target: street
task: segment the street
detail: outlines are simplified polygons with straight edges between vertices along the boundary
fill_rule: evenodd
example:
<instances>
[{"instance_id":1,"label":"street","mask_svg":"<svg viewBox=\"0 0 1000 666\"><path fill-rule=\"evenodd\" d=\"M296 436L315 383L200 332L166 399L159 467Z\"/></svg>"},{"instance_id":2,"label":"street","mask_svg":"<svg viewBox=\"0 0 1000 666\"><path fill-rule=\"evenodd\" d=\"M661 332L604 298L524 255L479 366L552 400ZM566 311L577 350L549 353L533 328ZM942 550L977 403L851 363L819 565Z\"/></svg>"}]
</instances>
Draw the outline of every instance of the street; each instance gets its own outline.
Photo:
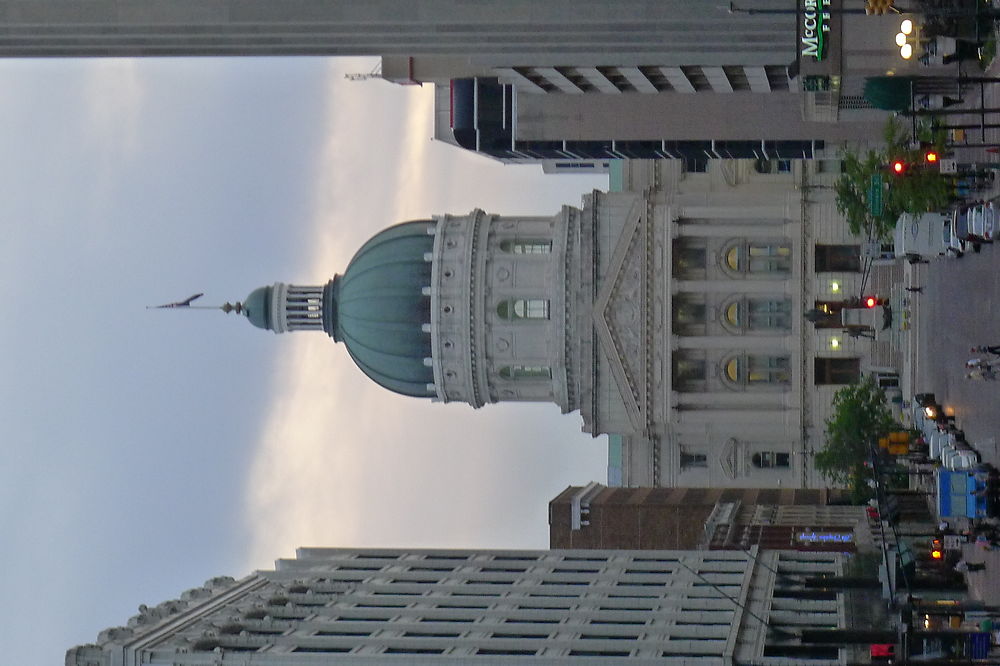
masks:
<instances>
[{"instance_id":1,"label":"street","mask_svg":"<svg viewBox=\"0 0 1000 666\"><path fill-rule=\"evenodd\" d=\"M966 379L965 361L980 355L969 352L972 346L1000 344L1000 266L997 261L1000 249L994 245L984 245L980 253L968 252L961 259L940 259L919 267L917 284L923 287L923 293L913 294L921 310L918 352L917 391L933 392L949 414L954 409L957 426L965 431L967 439L980 453L985 461L1000 466L1000 453L997 446L997 434L1000 430L1000 382Z\"/></svg>"}]
</instances>

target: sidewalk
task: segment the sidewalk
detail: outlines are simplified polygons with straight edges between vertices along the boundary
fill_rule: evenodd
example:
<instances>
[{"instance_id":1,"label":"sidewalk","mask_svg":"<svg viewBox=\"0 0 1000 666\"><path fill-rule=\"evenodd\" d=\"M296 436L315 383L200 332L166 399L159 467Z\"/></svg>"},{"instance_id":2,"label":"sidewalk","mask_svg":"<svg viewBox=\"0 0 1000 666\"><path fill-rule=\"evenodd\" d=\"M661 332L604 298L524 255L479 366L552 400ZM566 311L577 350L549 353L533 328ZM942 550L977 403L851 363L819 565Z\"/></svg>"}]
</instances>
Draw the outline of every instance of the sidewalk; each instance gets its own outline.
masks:
<instances>
[{"instance_id":1,"label":"sidewalk","mask_svg":"<svg viewBox=\"0 0 1000 666\"><path fill-rule=\"evenodd\" d=\"M963 544L962 551L963 560L970 563L983 563L987 566L985 570L966 573L969 598L975 599L989 605L1000 605L1000 550L986 550L972 542L971 544Z\"/></svg>"}]
</instances>

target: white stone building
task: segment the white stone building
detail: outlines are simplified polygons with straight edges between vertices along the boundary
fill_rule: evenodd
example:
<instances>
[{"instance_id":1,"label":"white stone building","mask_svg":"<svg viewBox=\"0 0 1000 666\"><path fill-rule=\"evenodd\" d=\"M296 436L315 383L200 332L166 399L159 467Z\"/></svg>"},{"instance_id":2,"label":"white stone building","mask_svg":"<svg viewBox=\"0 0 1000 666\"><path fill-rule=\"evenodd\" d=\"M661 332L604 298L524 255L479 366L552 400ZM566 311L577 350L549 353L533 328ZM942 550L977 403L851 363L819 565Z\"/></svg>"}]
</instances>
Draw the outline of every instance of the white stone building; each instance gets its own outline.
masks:
<instances>
[{"instance_id":1,"label":"white stone building","mask_svg":"<svg viewBox=\"0 0 1000 666\"><path fill-rule=\"evenodd\" d=\"M737 663L778 666L801 663L823 666L840 663L848 657L841 645L803 641L804 632L846 628L844 592L814 584L818 577L843 576L843 556L835 553L684 551L501 551L302 548L294 560L278 560L275 571L259 571L240 580L220 577L150 609L143 605L126 626L103 630L96 643L69 649L66 666L183 666L353 664L523 663L562 664L578 663L722 666Z\"/></svg>"},{"instance_id":2,"label":"white stone building","mask_svg":"<svg viewBox=\"0 0 1000 666\"><path fill-rule=\"evenodd\" d=\"M832 188L839 162L717 161L704 173L686 173L676 161L633 161L616 168L614 191L586 195L581 208L568 207L549 217L502 217L478 211L397 225L379 233L358 252L345 272L325 286L301 287L278 284L256 290L239 308L257 326L275 331L321 329L343 343L363 371L385 387L404 394L482 406L499 401L552 401L565 412L580 411L586 432L614 434L624 486L747 487L822 487L812 469L811 455L819 447L833 392L870 370L893 378L900 356L902 309L897 303L894 320L845 333L840 312L848 298L859 296L863 282L861 251L837 215ZM899 298L890 287L896 269L877 268L868 285L882 297ZM821 315L816 325L804 317L810 309Z\"/></svg>"}]
</instances>

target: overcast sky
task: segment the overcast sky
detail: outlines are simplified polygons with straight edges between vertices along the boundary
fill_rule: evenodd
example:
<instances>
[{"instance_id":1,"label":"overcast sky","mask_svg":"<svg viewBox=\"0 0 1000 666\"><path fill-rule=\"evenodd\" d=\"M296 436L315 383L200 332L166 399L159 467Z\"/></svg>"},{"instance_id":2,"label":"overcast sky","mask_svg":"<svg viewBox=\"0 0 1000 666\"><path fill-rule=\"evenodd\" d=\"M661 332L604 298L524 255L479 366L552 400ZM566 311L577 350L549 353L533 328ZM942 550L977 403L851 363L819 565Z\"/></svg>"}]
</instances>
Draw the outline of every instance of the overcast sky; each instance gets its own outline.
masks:
<instances>
[{"instance_id":1,"label":"overcast sky","mask_svg":"<svg viewBox=\"0 0 1000 666\"><path fill-rule=\"evenodd\" d=\"M538 167L507 167L431 140L431 90L376 81L348 82L343 73L370 71L373 59L314 59L0 61L0 193L2 300L6 315L0 330L0 411L6 460L0 473L0 518L7 543L2 567L4 654L12 664L60 664L68 646L95 641L100 629L124 624L140 604L157 604L218 574L242 576L304 545L547 548L546 502L568 485L606 478L606 441L580 434L581 417L560 415L556 406L490 406L480 410L396 396L372 384L353 365L342 346L317 333L274 335L221 312L148 311L145 307L204 291L207 305L239 300L256 287L278 281L321 285L343 269L356 249L375 232L397 221L477 208L504 214L553 214L591 189L606 187L606 178L543 175Z\"/></svg>"}]
</instances>

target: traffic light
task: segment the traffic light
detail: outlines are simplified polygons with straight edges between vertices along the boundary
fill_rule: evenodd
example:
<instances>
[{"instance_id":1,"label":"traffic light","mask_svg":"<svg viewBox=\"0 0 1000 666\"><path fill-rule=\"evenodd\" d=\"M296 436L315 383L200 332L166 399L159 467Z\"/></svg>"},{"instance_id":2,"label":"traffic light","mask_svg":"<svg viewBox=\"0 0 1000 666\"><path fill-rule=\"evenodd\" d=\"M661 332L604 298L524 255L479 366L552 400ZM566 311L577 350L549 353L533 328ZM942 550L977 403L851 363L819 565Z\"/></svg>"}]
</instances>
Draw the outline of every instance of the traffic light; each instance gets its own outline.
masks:
<instances>
[{"instance_id":1,"label":"traffic light","mask_svg":"<svg viewBox=\"0 0 1000 666\"><path fill-rule=\"evenodd\" d=\"M895 11L894 4L894 0L866 0L865 7L865 11L867 15L883 15L891 11Z\"/></svg>"},{"instance_id":2,"label":"traffic light","mask_svg":"<svg viewBox=\"0 0 1000 666\"><path fill-rule=\"evenodd\" d=\"M931 550L930 552L932 559L939 560L943 559L943 548L941 539L933 538L931 544Z\"/></svg>"},{"instance_id":3,"label":"traffic light","mask_svg":"<svg viewBox=\"0 0 1000 666\"><path fill-rule=\"evenodd\" d=\"M907 165L903 160L895 159L890 164L890 169L894 175L903 175L907 170Z\"/></svg>"},{"instance_id":4,"label":"traffic light","mask_svg":"<svg viewBox=\"0 0 1000 666\"><path fill-rule=\"evenodd\" d=\"M939 159L939 155L934 149L930 149L925 151L924 155L924 159L926 163L931 164L936 164Z\"/></svg>"},{"instance_id":5,"label":"traffic light","mask_svg":"<svg viewBox=\"0 0 1000 666\"><path fill-rule=\"evenodd\" d=\"M866 308L871 309L875 308L879 303L879 299L874 296L868 296L864 298L863 303Z\"/></svg>"}]
</instances>

